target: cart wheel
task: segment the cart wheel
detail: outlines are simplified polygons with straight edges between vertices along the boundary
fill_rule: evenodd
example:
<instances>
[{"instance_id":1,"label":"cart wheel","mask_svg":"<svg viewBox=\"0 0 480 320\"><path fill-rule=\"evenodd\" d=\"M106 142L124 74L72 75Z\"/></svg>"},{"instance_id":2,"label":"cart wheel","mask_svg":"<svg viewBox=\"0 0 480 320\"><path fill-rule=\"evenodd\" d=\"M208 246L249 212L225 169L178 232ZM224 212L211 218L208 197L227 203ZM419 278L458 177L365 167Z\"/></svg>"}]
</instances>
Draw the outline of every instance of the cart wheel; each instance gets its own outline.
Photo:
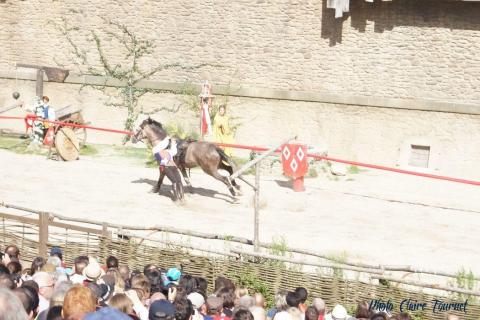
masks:
<instances>
[{"instance_id":1,"label":"cart wheel","mask_svg":"<svg viewBox=\"0 0 480 320\"><path fill-rule=\"evenodd\" d=\"M55 147L58 153L62 159L66 161L70 161L78 159L80 147L76 136L74 131L70 128L65 127L61 127L57 132L55 138Z\"/></svg>"},{"instance_id":2,"label":"cart wheel","mask_svg":"<svg viewBox=\"0 0 480 320\"><path fill-rule=\"evenodd\" d=\"M74 131L76 136L79 143L80 148L84 146L86 144L87 134L87 130L84 128L75 128Z\"/></svg>"}]
</instances>

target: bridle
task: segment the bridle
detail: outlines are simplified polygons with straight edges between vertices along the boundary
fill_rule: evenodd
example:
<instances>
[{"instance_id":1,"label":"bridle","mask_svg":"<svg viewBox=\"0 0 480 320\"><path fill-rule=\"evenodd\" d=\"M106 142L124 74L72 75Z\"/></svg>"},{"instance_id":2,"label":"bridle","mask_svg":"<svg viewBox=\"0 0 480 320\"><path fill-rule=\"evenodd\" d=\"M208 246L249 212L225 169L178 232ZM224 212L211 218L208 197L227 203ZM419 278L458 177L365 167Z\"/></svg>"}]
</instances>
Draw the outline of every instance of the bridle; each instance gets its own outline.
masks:
<instances>
[{"instance_id":1,"label":"bridle","mask_svg":"<svg viewBox=\"0 0 480 320\"><path fill-rule=\"evenodd\" d=\"M132 142L135 143L139 141L143 141L143 140L145 137L143 131L145 124L142 123L138 128L134 134L133 134L132 138Z\"/></svg>"}]
</instances>

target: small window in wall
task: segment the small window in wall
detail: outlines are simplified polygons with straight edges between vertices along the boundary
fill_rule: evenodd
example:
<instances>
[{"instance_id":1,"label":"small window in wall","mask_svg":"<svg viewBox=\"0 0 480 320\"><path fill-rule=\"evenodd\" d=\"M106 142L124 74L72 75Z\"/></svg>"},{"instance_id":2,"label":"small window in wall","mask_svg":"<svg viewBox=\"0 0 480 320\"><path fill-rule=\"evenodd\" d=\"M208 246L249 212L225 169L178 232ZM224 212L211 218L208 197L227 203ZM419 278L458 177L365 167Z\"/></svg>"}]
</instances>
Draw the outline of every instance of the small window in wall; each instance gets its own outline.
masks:
<instances>
[{"instance_id":1,"label":"small window in wall","mask_svg":"<svg viewBox=\"0 0 480 320\"><path fill-rule=\"evenodd\" d=\"M415 145L411 145L410 155L408 165L411 166L424 168L428 168L430 152L430 146Z\"/></svg>"}]
</instances>

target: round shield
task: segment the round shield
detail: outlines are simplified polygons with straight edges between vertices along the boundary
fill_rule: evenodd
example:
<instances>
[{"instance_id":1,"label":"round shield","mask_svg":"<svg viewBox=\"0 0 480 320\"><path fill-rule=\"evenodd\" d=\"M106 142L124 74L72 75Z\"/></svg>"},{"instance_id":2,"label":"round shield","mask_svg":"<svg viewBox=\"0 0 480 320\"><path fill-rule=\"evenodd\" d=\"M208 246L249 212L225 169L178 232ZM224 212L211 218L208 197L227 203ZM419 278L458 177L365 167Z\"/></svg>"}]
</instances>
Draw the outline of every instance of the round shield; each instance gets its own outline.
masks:
<instances>
[{"instance_id":1,"label":"round shield","mask_svg":"<svg viewBox=\"0 0 480 320\"><path fill-rule=\"evenodd\" d=\"M78 159L80 147L79 143L74 131L70 128L62 127L57 132L55 138L55 147L58 153L64 161L70 161Z\"/></svg>"}]
</instances>

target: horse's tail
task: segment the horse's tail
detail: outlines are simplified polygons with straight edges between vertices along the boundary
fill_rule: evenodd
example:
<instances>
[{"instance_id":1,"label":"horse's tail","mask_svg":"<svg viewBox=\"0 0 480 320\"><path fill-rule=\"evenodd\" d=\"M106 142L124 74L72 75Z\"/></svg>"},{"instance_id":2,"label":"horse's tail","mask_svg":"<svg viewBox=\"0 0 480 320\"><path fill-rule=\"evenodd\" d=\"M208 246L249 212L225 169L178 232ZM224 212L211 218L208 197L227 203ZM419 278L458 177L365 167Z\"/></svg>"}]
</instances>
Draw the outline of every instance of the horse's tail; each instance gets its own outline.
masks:
<instances>
[{"instance_id":1,"label":"horse's tail","mask_svg":"<svg viewBox=\"0 0 480 320\"><path fill-rule=\"evenodd\" d=\"M216 145L216 149L219 154L221 159L220 159L226 166L230 166L232 168L232 172L236 170L236 165L232 159L224 152L224 150L217 146Z\"/></svg>"}]
</instances>

